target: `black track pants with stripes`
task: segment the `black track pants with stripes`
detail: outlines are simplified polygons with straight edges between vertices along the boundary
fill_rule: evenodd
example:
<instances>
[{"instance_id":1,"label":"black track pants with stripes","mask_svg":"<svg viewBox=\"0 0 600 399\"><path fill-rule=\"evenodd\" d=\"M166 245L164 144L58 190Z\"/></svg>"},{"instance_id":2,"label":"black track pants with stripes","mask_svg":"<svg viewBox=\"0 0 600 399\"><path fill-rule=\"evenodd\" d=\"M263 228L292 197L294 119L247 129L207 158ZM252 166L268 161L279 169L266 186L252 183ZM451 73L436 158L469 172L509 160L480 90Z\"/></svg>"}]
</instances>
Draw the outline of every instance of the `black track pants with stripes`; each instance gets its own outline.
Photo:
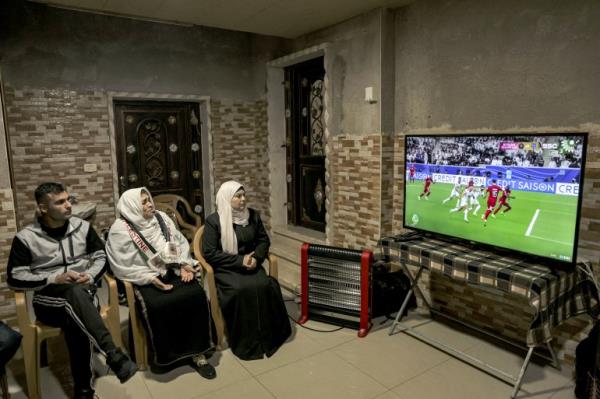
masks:
<instances>
[{"instance_id":1,"label":"black track pants with stripes","mask_svg":"<svg viewBox=\"0 0 600 399\"><path fill-rule=\"evenodd\" d=\"M92 353L92 344L104 354L115 349L112 339L94 303L92 294L83 286L75 284L51 284L36 292L32 302L37 319L43 323L52 326L62 328L69 351L71 369L76 391L80 389L93 388Z\"/></svg>"}]
</instances>

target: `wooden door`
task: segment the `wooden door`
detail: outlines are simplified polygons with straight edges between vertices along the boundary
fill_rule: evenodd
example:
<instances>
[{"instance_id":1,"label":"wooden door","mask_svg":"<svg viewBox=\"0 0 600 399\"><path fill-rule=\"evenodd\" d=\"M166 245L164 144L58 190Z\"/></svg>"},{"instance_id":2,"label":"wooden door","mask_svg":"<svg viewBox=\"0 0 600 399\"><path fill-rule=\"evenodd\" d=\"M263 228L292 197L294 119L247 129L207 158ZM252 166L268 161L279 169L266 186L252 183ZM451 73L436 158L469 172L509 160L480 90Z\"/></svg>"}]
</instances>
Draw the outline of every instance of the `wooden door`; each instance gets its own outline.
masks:
<instances>
[{"instance_id":1,"label":"wooden door","mask_svg":"<svg viewBox=\"0 0 600 399\"><path fill-rule=\"evenodd\" d=\"M286 68L286 94L287 146L288 221L295 225L299 225L321 231L325 231L325 157L323 101L324 75L323 57L320 57Z\"/></svg>"},{"instance_id":2,"label":"wooden door","mask_svg":"<svg viewBox=\"0 0 600 399\"><path fill-rule=\"evenodd\" d=\"M199 105L195 103L150 101L114 101L117 156L119 183L119 194L130 188L144 186L149 189L153 196L160 194L174 194L182 196L190 203L192 210L204 219L204 210L201 135L201 123L199 119Z\"/></svg>"}]
</instances>

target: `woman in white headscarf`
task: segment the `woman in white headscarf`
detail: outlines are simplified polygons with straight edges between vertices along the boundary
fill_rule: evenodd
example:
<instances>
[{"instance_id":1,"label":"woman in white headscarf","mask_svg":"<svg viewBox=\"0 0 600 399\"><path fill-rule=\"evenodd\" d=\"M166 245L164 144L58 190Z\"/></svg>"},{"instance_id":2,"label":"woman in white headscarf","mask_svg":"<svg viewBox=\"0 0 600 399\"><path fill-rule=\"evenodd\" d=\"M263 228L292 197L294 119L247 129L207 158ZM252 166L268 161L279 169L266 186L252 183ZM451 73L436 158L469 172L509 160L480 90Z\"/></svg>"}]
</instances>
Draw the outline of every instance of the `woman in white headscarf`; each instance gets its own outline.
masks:
<instances>
[{"instance_id":1,"label":"woman in white headscarf","mask_svg":"<svg viewBox=\"0 0 600 399\"><path fill-rule=\"evenodd\" d=\"M151 363L153 371L166 371L187 363L196 369L204 377L212 380L216 375L215 368L206 361L205 355L214 351L209 307L204 291L195 270L196 261L191 258L188 243L184 236L179 232L174 223L166 214L156 210L149 191L145 188L136 188L128 190L122 194L117 206L119 217L111 227L107 241L106 250L111 268L116 277L134 284L136 303L144 320L144 325L148 332L148 345L153 355Z\"/></svg>"},{"instance_id":2,"label":"woman in white headscarf","mask_svg":"<svg viewBox=\"0 0 600 399\"><path fill-rule=\"evenodd\" d=\"M268 254L270 241L257 211L246 207L245 191L241 184L234 181L227 181L221 186L217 194L217 212L206 218L203 240L203 256L214 268L219 303L223 313L228 333L228 342L234 354L240 359L249 360L272 356L291 334L291 329L278 281L265 274L262 264Z\"/></svg>"}]
</instances>

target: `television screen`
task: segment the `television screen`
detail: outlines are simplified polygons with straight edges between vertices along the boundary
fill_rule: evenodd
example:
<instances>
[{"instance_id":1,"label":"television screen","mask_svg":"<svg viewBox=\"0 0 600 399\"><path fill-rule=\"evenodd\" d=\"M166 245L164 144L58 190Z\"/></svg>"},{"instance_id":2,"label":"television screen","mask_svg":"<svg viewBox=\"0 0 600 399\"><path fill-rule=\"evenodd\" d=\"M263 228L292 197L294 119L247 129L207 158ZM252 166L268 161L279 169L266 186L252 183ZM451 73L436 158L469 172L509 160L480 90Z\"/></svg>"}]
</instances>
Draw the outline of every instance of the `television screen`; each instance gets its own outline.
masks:
<instances>
[{"instance_id":1,"label":"television screen","mask_svg":"<svg viewBox=\"0 0 600 399\"><path fill-rule=\"evenodd\" d=\"M587 138L586 133L563 133L559 134L473 135L406 135L405 143L404 227L444 235L571 263L575 262Z\"/></svg>"}]
</instances>

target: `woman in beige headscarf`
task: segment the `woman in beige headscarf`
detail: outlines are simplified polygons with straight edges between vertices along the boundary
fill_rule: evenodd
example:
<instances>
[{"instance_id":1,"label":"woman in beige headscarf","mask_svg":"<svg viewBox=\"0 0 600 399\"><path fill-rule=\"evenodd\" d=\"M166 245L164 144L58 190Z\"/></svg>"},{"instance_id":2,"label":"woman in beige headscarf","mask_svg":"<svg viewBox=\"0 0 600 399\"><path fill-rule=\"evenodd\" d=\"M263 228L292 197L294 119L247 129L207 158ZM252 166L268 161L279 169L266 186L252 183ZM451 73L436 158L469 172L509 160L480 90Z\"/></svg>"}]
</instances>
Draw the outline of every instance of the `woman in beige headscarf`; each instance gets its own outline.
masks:
<instances>
[{"instance_id":1,"label":"woman in beige headscarf","mask_svg":"<svg viewBox=\"0 0 600 399\"><path fill-rule=\"evenodd\" d=\"M227 181L221 186L217 194L217 212L207 217L203 239L203 256L214 268L219 301L228 331L228 341L233 353L242 360L251 360L272 356L291 334L291 329L278 282L265 274L262 264L268 254L270 241L257 211L246 207L245 191L241 184L234 181Z\"/></svg>"},{"instance_id":2,"label":"woman in beige headscarf","mask_svg":"<svg viewBox=\"0 0 600 399\"><path fill-rule=\"evenodd\" d=\"M214 352L211 325L211 319L207 300L200 281L196 278L195 261L191 257L187 240L177 229L174 223L165 213L155 210L151 195L146 188L134 188L123 193L117 205L119 216L110 229L106 247L109 263L116 277L134 284L136 302L144 319L150 347L153 355L151 366L156 371L166 371L187 362L204 377L210 379L216 376L215 368L206 361L205 355Z\"/></svg>"}]
</instances>

